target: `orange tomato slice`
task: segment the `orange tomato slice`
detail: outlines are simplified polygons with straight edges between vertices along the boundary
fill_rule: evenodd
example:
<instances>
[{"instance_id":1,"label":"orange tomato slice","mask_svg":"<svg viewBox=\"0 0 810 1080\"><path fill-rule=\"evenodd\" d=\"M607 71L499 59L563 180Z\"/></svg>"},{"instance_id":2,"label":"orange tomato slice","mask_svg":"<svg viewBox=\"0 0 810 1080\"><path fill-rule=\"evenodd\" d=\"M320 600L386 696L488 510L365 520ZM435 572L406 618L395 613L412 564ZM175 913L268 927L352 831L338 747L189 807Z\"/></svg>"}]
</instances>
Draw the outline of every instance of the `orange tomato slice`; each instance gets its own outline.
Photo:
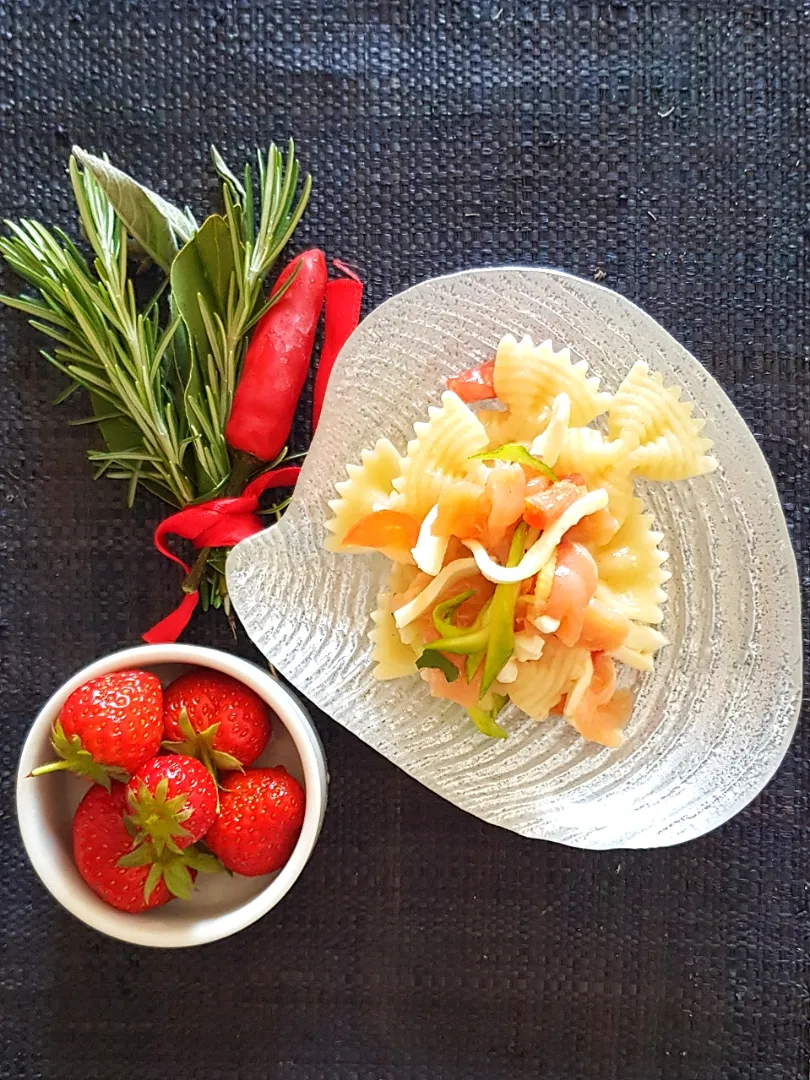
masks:
<instances>
[{"instance_id":1,"label":"orange tomato slice","mask_svg":"<svg viewBox=\"0 0 810 1080\"><path fill-rule=\"evenodd\" d=\"M373 512L359 519L348 531L341 542L345 545L376 549L392 548L406 550L410 550L417 544L421 524L412 516L403 512L385 509Z\"/></svg>"},{"instance_id":2,"label":"orange tomato slice","mask_svg":"<svg viewBox=\"0 0 810 1080\"><path fill-rule=\"evenodd\" d=\"M494 360L485 363L478 367L461 372L458 376L447 378L447 388L467 403L495 398L494 379Z\"/></svg>"}]
</instances>

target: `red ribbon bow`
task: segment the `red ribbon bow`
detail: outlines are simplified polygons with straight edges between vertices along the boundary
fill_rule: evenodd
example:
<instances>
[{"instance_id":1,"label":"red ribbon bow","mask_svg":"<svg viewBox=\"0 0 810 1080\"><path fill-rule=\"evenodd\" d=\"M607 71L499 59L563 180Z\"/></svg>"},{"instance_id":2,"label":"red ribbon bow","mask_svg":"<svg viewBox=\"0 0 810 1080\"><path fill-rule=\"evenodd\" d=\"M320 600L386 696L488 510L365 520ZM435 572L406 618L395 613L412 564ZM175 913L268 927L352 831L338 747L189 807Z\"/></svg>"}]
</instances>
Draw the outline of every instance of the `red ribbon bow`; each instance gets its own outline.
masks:
<instances>
[{"instance_id":1,"label":"red ribbon bow","mask_svg":"<svg viewBox=\"0 0 810 1080\"><path fill-rule=\"evenodd\" d=\"M258 514L260 495L268 489L294 486L301 470L299 466L286 466L261 474L248 485L241 496L219 498L181 510L162 521L154 532L154 544L159 552L179 565L187 575L191 568L167 547L166 538L171 535L190 540L197 549L208 547L231 547L242 540L263 530L265 526ZM175 642L187 625L199 600L199 592L195 591L186 595L178 607L143 635L144 640L149 643Z\"/></svg>"}]
</instances>

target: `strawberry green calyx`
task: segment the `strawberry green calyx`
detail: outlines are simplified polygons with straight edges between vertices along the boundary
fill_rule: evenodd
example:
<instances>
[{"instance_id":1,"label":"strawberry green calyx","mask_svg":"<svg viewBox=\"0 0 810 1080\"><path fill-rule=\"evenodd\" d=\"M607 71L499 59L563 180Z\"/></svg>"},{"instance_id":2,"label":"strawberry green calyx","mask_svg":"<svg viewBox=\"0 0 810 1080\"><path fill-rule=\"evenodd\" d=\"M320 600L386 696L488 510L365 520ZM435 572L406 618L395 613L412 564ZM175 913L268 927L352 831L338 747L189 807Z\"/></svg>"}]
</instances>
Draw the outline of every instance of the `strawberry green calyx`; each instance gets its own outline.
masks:
<instances>
[{"instance_id":1,"label":"strawberry green calyx","mask_svg":"<svg viewBox=\"0 0 810 1080\"><path fill-rule=\"evenodd\" d=\"M172 752L193 757L202 762L216 781L219 770L232 770L244 772L243 764L233 755L214 749L214 742L220 726L219 722L213 723L207 728L199 732L194 729L188 716L187 710L182 708L177 721L184 739L176 741L163 741L162 747Z\"/></svg>"},{"instance_id":2,"label":"strawberry green calyx","mask_svg":"<svg viewBox=\"0 0 810 1080\"><path fill-rule=\"evenodd\" d=\"M128 789L127 800L129 812L125 820L127 829L133 837L135 845L152 845L157 856L162 856L165 850L177 855L181 853L182 847L178 845L178 841L191 835L184 825L193 812L192 807L186 807L187 798L183 793L168 799L168 780L164 777L158 783L153 793L142 780L139 784L137 792Z\"/></svg>"},{"instance_id":3,"label":"strawberry green calyx","mask_svg":"<svg viewBox=\"0 0 810 1080\"><path fill-rule=\"evenodd\" d=\"M179 852L173 852L164 846L162 852L158 853L154 844L148 841L137 843L136 847L116 861L119 868L149 866L149 871L144 884L144 899L147 903L159 882L163 881L171 894L180 899L187 900L191 898L196 872L211 873L224 872L224 866L215 856L201 851L193 846Z\"/></svg>"},{"instance_id":4,"label":"strawberry green calyx","mask_svg":"<svg viewBox=\"0 0 810 1080\"><path fill-rule=\"evenodd\" d=\"M30 775L35 777L62 770L66 770L86 778L110 791L112 781L126 782L130 775L123 769L117 766L108 766L100 763L84 748L78 735L67 736L58 720L52 732L51 743L60 759L34 769Z\"/></svg>"}]
</instances>

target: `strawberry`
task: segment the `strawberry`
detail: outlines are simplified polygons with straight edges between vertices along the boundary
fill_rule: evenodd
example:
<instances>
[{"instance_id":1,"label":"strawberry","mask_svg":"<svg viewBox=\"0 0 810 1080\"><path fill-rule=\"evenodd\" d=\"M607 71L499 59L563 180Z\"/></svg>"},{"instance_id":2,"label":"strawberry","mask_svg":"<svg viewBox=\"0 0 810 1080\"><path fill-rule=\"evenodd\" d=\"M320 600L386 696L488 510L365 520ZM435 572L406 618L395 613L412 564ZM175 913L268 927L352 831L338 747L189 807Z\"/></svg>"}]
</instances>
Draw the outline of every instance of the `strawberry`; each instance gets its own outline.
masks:
<instances>
[{"instance_id":1,"label":"strawberry","mask_svg":"<svg viewBox=\"0 0 810 1080\"><path fill-rule=\"evenodd\" d=\"M229 770L247 768L261 755L271 735L271 709L254 691L230 676L213 670L197 669L188 672L176 679L164 692L164 747L172 751L199 758L215 776L218 769Z\"/></svg>"},{"instance_id":2,"label":"strawberry","mask_svg":"<svg viewBox=\"0 0 810 1080\"><path fill-rule=\"evenodd\" d=\"M204 765L192 757L176 754L170 754L153 758L140 767L127 786L128 826L137 843L150 841L160 855L166 848L177 853L204 836L213 822L217 812L218 798L216 783Z\"/></svg>"},{"instance_id":3,"label":"strawberry","mask_svg":"<svg viewBox=\"0 0 810 1080\"><path fill-rule=\"evenodd\" d=\"M82 800L76 812L73 823L73 838L74 858L81 876L93 891L109 904L121 910L134 913L168 903L173 897L164 881L159 879L146 900L144 887L151 868L147 864L130 867L118 867L118 861L132 849L132 839L123 823L126 804L126 789L121 783L113 783L109 791L99 786L92 786Z\"/></svg>"},{"instance_id":4,"label":"strawberry","mask_svg":"<svg viewBox=\"0 0 810 1080\"><path fill-rule=\"evenodd\" d=\"M99 785L91 787L77 808L73 823L73 845L75 862L82 877L91 889L107 903L123 911L136 913L166 904L176 896L189 899L197 871L222 870L219 861L190 847L179 856L167 851L159 857L152 845L146 842L133 849L133 841L125 822L127 799L126 786L113 781L109 791Z\"/></svg>"},{"instance_id":5,"label":"strawberry","mask_svg":"<svg viewBox=\"0 0 810 1080\"><path fill-rule=\"evenodd\" d=\"M133 772L158 752L162 733L162 687L157 676L144 671L131 670L110 673L90 680L72 693L65 703L52 733L52 746L61 759L32 771L35 776L63 769L85 776L109 790L112 779L126 781Z\"/></svg>"},{"instance_id":6,"label":"strawberry","mask_svg":"<svg viewBox=\"0 0 810 1080\"><path fill-rule=\"evenodd\" d=\"M305 796L302 786L282 767L250 769L243 773L229 773L222 784L220 813L206 836L207 845L229 870L250 877L269 873L281 868L290 857L298 839L304 819Z\"/></svg>"}]
</instances>

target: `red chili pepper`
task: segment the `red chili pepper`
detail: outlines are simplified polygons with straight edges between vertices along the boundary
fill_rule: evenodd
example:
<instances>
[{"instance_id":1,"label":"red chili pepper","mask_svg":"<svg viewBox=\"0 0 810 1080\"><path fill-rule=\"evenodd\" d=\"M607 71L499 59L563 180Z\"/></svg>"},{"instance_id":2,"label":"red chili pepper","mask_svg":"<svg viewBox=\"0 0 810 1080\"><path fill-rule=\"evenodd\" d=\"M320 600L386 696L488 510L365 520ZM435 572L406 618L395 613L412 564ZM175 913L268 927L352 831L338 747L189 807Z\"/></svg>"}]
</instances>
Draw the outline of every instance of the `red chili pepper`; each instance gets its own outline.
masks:
<instances>
[{"instance_id":1,"label":"red chili pepper","mask_svg":"<svg viewBox=\"0 0 810 1080\"><path fill-rule=\"evenodd\" d=\"M282 272L274 288L274 292L286 283L297 266L299 270L284 294L262 317L255 328L243 363L224 437L231 448L263 461L274 460L287 442L297 404L307 376L317 326L326 293L327 271L325 256L320 249L312 249L295 258Z\"/></svg>"},{"instance_id":2,"label":"red chili pepper","mask_svg":"<svg viewBox=\"0 0 810 1080\"><path fill-rule=\"evenodd\" d=\"M347 276L329 281L326 290L324 340L317 372L313 396L312 426L313 434L318 425L329 380L336 358L349 336L358 324L363 296L363 285L359 277L341 262L334 260L333 265Z\"/></svg>"},{"instance_id":3,"label":"red chili pepper","mask_svg":"<svg viewBox=\"0 0 810 1080\"><path fill-rule=\"evenodd\" d=\"M450 391L454 392L464 401L468 403L495 398L494 379L494 360L485 363L478 367L461 372L458 376L447 379L447 386Z\"/></svg>"}]
</instances>

